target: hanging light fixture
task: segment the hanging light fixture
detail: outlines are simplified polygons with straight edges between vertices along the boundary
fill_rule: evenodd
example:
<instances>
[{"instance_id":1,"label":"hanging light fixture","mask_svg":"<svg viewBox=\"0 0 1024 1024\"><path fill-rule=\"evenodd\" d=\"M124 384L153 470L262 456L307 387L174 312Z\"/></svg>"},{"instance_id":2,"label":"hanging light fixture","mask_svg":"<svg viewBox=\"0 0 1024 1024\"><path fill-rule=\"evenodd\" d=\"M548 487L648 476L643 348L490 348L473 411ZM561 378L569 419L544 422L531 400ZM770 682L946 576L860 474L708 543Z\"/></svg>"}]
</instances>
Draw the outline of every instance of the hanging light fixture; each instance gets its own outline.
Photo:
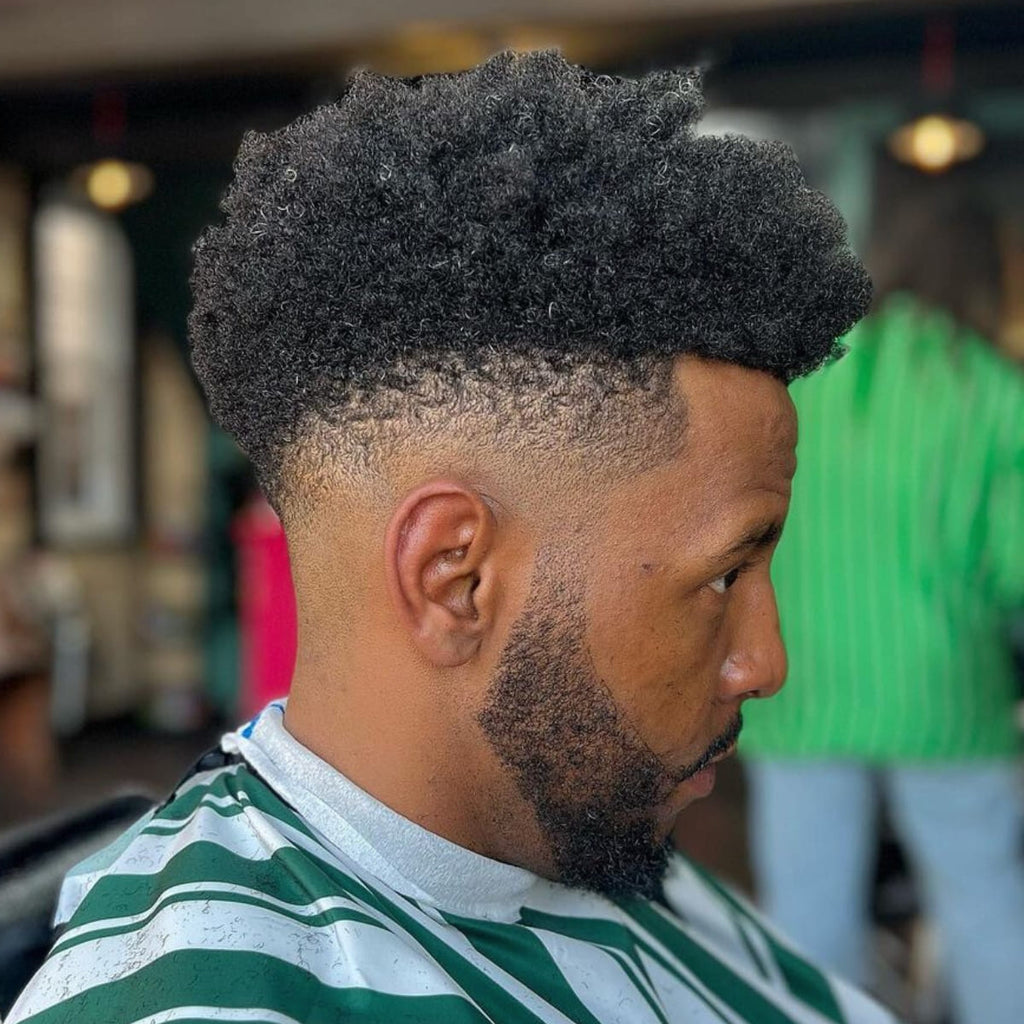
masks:
<instances>
[{"instance_id":1,"label":"hanging light fixture","mask_svg":"<svg viewBox=\"0 0 1024 1024\"><path fill-rule=\"evenodd\" d=\"M142 164L126 162L118 159L104 159L78 168L73 172L72 180L87 196L94 205L106 211L117 212L144 199L152 192L154 181L153 173Z\"/></svg>"},{"instance_id":2,"label":"hanging light fixture","mask_svg":"<svg viewBox=\"0 0 1024 1024\"><path fill-rule=\"evenodd\" d=\"M985 138L981 129L971 121L956 118L944 113L932 113L920 117L894 131L889 138L889 149L897 159L926 173L936 174L944 172L956 163L967 161L978 155L984 147Z\"/></svg>"},{"instance_id":3,"label":"hanging light fixture","mask_svg":"<svg viewBox=\"0 0 1024 1024\"><path fill-rule=\"evenodd\" d=\"M141 164L130 162L111 156L78 167L71 173L71 184L97 207L108 212L118 212L148 197L154 186L154 176L150 169ZM100 151L115 152L122 147L126 126L126 102L122 92L115 90L101 90L93 98L93 133L96 144Z\"/></svg>"},{"instance_id":4,"label":"hanging light fixture","mask_svg":"<svg viewBox=\"0 0 1024 1024\"><path fill-rule=\"evenodd\" d=\"M929 97L927 111L899 127L889 135L888 147L896 159L925 173L939 174L949 170L953 165L975 158L984 149L985 137L980 127L968 119L957 117L949 110L954 81L955 33L951 16L932 18L927 24L922 55L922 82L925 94Z\"/></svg>"}]
</instances>

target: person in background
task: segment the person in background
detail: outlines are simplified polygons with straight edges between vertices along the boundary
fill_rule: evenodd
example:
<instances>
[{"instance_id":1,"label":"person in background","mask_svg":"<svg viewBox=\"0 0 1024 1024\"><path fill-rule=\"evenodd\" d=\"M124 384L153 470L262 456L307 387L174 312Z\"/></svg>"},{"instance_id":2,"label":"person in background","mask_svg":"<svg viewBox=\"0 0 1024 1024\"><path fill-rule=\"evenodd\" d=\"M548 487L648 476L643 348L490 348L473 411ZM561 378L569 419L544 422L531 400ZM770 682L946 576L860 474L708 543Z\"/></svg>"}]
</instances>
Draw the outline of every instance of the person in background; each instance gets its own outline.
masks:
<instances>
[{"instance_id":1,"label":"person in background","mask_svg":"<svg viewBox=\"0 0 1024 1024\"><path fill-rule=\"evenodd\" d=\"M857 982L869 985L869 890L874 866L876 799L879 783L898 834L919 876L928 912L937 922L953 1004L960 1024L1016 1024L1024 1011L1024 831L1013 664L1007 630L1010 615L1024 604L1024 374L991 346L1000 315L1000 264L993 222L989 215L965 200L946 198L910 208L884 228L884 243L872 262L876 287L874 313L848 334L849 355L791 390L800 415L799 470L790 519L772 570L790 662L790 685L771 706L751 708L742 748L749 768L752 852L757 883L765 909L806 951Z\"/></svg>"}]
</instances>

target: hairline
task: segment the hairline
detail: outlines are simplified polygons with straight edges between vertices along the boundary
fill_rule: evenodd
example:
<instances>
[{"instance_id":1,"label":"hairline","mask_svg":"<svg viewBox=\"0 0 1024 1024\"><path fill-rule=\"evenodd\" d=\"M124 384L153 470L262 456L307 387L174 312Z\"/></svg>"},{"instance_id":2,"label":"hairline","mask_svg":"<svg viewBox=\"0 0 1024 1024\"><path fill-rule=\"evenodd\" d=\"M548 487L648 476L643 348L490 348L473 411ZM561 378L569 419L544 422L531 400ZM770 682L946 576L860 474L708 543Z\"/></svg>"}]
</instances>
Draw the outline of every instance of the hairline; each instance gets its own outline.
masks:
<instances>
[{"instance_id":1,"label":"hairline","mask_svg":"<svg viewBox=\"0 0 1024 1024\"><path fill-rule=\"evenodd\" d=\"M658 359L651 376L662 376L650 391L639 386L602 397L596 410L560 409L558 415L539 420L529 413L510 421L500 404L488 409L460 409L457 416L451 415L460 398L452 395L452 402L425 408L411 398L400 413L384 422L361 419L330 423L321 417L310 417L295 433L295 441L277 454L279 472L271 500L287 528L299 528L314 517L317 498L347 492L384 505L397 499L395 469L405 457L418 474L464 472L467 479L492 477L494 465L525 480L541 493L553 462L562 473L574 473L598 486L612 486L676 458L685 444L688 416L685 400L674 381L674 369L681 355ZM499 384L495 391L513 393L515 385ZM566 429L575 426L583 429L566 439Z\"/></svg>"}]
</instances>

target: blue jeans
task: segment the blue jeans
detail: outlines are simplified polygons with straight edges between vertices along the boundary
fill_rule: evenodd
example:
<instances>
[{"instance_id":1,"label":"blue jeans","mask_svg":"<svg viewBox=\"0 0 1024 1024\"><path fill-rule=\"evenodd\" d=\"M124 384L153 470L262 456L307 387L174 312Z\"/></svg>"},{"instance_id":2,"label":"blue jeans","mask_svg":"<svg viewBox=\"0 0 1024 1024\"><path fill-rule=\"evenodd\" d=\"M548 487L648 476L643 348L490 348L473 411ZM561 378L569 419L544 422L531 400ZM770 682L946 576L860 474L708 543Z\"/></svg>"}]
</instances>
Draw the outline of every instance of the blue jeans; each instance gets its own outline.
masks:
<instances>
[{"instance_id":1,"label":"blue jeans","mask_svg":"<svg viewBox=\"0 0 1024 1024\"><path fill-rule=\"evenodd\" d=\"M861 985L868 984L869 895L876 848L876 784L882 785L896 830L921 883L927 911L937 925L945 955L946 974L959 1024L1021 1024L1024 1016L1024 814L1019 766L1005 760L888 767L877 770L856 762L748 761L752 855L761 901L770 918L814 958Z\"/></svg>"}]
</instances>

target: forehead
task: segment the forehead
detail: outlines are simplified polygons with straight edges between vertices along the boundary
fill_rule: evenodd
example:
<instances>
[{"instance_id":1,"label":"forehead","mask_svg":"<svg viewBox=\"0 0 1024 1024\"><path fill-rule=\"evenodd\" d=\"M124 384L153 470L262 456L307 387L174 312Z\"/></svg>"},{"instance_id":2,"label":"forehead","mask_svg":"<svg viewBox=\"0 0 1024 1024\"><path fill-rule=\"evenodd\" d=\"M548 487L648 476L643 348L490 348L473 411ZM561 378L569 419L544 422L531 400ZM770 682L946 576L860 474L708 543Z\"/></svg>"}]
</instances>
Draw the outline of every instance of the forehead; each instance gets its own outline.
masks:
<instances>
[{"instance_id":1,"label":"forehead","mask_svg":"<svg viewBox=\"0 0 1024 1024\"><path fill-rule=\"evenodd\" d=\"M641 535L648 546L662 540L675 551L700 553L762 522L781 521L787 509L792 479L796 466L797 415L784 385L766 373L692 357L678 359L673 384L686 404L686 422L678 455L641 474L617 490L610 512L635 539ZM645 525L642 533L634 528L639 521Z\"/></svg>"},{"instance_id":2,"label":"forehead","mask_svg":"<svg viewBox=\"0 0 1024 1024\"><path fill-rule=\"evenodd\" d=\"M674 387L684 400L687 411L686 431L680 455L693 469L701 465L713 480L724 476L712 471L717 466L731 470L736 485L775 479L780 476L791 479L795 471L795 450L797 438L797 423L795 409L784 385L768 374L733 365L685 356L677 361L674 373Z\"/></svg>"}]
</instances>

